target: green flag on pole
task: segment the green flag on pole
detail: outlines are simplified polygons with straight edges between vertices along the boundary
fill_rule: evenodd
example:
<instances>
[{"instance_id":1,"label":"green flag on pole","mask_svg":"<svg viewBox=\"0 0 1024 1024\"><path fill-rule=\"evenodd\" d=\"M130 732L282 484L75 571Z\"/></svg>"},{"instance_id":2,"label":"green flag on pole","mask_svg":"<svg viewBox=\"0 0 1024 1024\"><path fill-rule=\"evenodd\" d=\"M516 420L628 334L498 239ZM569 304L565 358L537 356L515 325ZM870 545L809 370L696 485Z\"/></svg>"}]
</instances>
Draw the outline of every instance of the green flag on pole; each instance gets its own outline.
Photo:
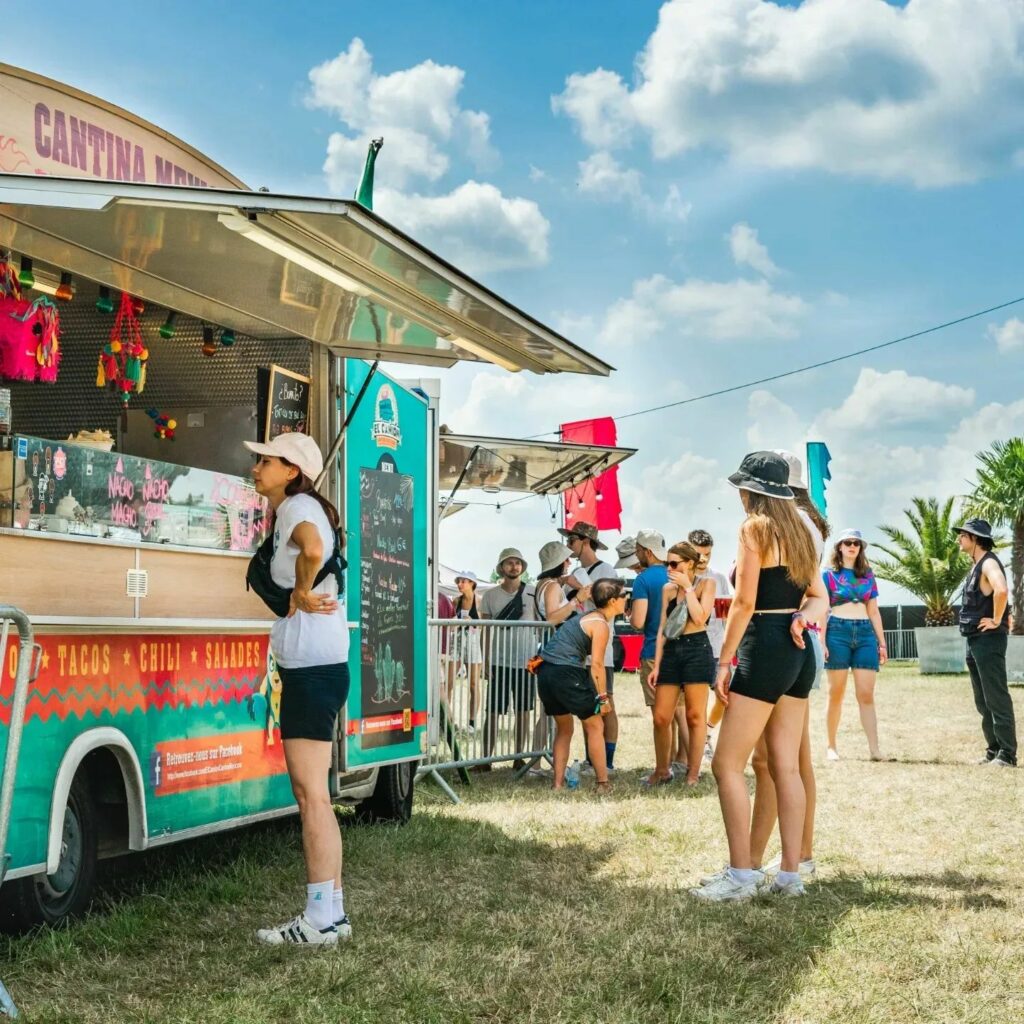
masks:
<instances>
[{"instance_id":1,"label":"green flag on pole","mask_svg":"<svg viewBox=\"0 0 1024 1024\"><path fill-rule=\"evenodd\" d=\"M383 138L375 138L369 143L367 156L362 175L355 197L358 203L368 209L373 210L374 167L377 155L383 144Z\"/></svg>"}]
</instances>

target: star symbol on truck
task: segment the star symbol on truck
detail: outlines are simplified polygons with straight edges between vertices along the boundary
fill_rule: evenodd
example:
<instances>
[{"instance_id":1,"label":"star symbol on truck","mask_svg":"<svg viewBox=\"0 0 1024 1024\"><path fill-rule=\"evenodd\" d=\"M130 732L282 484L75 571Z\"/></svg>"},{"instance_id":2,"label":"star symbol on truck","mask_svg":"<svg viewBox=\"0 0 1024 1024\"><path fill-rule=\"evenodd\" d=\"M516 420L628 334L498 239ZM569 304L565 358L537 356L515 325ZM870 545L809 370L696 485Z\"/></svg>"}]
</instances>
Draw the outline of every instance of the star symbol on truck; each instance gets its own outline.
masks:
<instances>
[{"instance_id":1,"label":"star symbol on truck","mask_svg":"<svg viewBox=\"0 0 1024 1024\"><path fill-rule=\"evenodd\" d=\"M48 668L50 658L48 653L44 648L41 657L41 663L43 670Z\"/></svg>"},{"instance_id":2,"label":"star symbol on truck","mask_svg":"<svg viewBox=\"0 0 1024 1024\"><path fill-rule=\"evenodd\" d=\"M192 664L196 664L198 655L197 649L194 646L191 650L191 660Z\"/></svg>"},{"instance_id":3,"label":"star symbol on truck","mask_svg":"<svg viewBox=\"0 0 1024 1024\"><path fill-rule=\"evenodd\" d=\"M130 664L131 658L131 654L129 650L125 650L122 655L123 659L123 664L126 666Z\"/></svg>"}]
</instances>

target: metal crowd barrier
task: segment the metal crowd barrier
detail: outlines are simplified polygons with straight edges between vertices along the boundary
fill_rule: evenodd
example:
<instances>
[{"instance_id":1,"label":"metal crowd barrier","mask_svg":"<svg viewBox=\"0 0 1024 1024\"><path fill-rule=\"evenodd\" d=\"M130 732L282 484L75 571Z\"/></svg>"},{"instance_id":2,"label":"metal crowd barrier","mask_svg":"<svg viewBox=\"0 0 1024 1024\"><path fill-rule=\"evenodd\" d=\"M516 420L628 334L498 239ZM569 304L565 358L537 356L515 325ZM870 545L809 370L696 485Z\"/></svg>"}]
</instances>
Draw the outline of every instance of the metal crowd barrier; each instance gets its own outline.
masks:
<instances>
[{"instance_id":1,"label":"metal crowd barrier","mask_svg":"<svg viewBox=\"0 0 1024 1024\"><path fill-rule=\"evenodd\" d=\"M918 660L918 655L915 630L911 629L904 629L900 630L884 630L888 657L891 660Z\"/></svg>"},{"instance_id":2,"label":"metal crowd barrier","mask_svg":"<svg viewBox=\"0 0 1024 1024\"><path fill-rule=\"evenodd\" d=\"M12 606L0 605L0 685L3 680L10 627L13 622L18 631L20 641L10 705L10 722L7 731L2 780L0 784L0 885L2 885L9 863L7 844L29 685L38 673L41 650L34 640L30 621L22 611ZM12 1018L18 1017L18 1010L4 985L0 981L0 1015Z\"/></svg>"},{"instance_id":3,"label":"metal crowd barrier","mask_svg":"<svg viewBox=\"0 0 1024 1024\"><path fill-rule=\"evenodd\" d=\"M458 798L440 772L454 769L468 783L468 769L512 761L517 779L545 758L551 759L552 726L536 693L536 677L526 672L526 663L555 629L545 622L518 621L430 619L429 623L431 660L428 752L421 762L419 775L429 774L455 803Z\"/></svg>"}]
</instances>

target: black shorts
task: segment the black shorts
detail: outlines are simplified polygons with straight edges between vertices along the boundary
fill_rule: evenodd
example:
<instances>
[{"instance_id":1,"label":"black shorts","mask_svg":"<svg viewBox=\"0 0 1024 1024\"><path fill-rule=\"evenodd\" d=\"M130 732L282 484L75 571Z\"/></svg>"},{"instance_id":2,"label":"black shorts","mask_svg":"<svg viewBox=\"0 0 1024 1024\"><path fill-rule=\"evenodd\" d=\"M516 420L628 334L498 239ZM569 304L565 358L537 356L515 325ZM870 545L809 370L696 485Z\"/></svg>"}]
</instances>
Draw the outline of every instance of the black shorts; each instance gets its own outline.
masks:
<instances>
[{"instance_id":1,"label":"black shorts","mask_svg":"<svg viewBox=\"0 0 1024 1024\"><path fill-rule=\"evenodd\" d=\"M338 713L347 700L350 682L348 663L331 664L290 669L277 665L282 683L280 714L281 740L306 739L330 742L334 740Z\"/></svg>"},{"instance_id":2,"label":"black shorts","mask_svg":"<svg viewBox=\"0 0 1024 1024\"><path fill-rule=\"evenodd\" d=\"M700 631L665 641L662 656L657 685L669 685L702 684L713 685L714 681L716 664L710 642L706 632Z\"/></svg>"},{"instance_id":3,"label":"black shorts","mask_svg":"<svg viewBox=\"0 0 1024 1024\"><path fill-rule=\"evenodd\" d=\"M492 665L490 669L490 681L488 689L486 705L488 711L499 714L507 713L511 705L516 711L525 711L534 709L536 687L535 680L525 667L496 666Z\"/></svg>"},{"instance_id":4,"label":"black shorts","mask_svg":"<svg viewBox=\"0 0 1024 1024\"><path fill-rule=\"evenodd\" d=\"M550 716L573 715L583 721L598 713L598 695L589 669L582 667L555 665L545 662L539 667L537 686L546 713Z\"/></svg>"},{"instance_id":5,"label":"black shorts","mask_svg":"<svg viewBox=\"0 0 1024 1024\"><path fill-rule=\"evenodd\" d=\"M809 642L803 650L794 645L790 631L791 617L788 613L753 615L737 650L738 664L733 673L730 692L772 704L776 703L783 696L806 699L809 695L816 677L816 664L813 646Z\"/></svg>"}]
</instances>

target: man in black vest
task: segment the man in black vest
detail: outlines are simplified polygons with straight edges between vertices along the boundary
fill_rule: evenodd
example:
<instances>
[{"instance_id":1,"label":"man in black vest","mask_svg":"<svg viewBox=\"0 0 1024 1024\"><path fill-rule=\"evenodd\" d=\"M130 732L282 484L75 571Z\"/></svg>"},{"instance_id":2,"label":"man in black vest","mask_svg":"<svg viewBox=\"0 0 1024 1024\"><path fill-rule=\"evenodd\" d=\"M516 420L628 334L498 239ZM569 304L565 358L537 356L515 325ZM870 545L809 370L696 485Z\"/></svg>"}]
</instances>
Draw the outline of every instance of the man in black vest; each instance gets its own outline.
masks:
<instances>
[{"instance_id":1,"label":"man in black vest","mask_svg":"<svg viewBox=\"0 0 1024 1024\"><path fill-rule=\"evenodd\" d=\"M1007 684L1006 658L1008 627L1006 614L1008 591L1004 567L992 551L994 545L990 523L982 519L973 517L956 529L961 550L970 556L974 563L964 585L959 623L961 634L967 638L967 664L971 677L976 706L982 717L982 726L987 745L986 755L980 763L996 768L1015 767L1017 750L1014 711Z\"/></svg>"}]
</instances>

